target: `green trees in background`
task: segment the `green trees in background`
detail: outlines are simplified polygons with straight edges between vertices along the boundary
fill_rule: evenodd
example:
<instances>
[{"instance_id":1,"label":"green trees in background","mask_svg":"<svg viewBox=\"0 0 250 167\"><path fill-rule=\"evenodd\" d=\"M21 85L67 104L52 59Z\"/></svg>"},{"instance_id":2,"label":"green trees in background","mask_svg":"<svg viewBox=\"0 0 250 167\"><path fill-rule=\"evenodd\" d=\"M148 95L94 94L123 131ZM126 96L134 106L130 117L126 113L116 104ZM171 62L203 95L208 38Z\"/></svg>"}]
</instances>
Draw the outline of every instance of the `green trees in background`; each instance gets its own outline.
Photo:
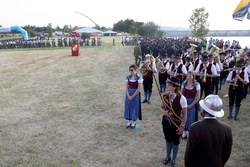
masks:
<instances>
[{"instance_id":1,"label":"green trees in background","mask_svg":"<svg viewBox=\"0 0 250 167\"><path fill-rule=\"evenodd\" d=\"M53 29L52 28L52 24L50 22L47 26L46 31L47 34L48 32L48 37L52 37Z\"/></svg>"},{"instance_id":2,"label":"green trees in background","mask_svg":"<svg viewBox=\"0 0 250 167\"><path fill-rule=\"evenodd\" d=\"M209 25L207 21L209 15L208 12L207 13L204 7L202 8L198 8L194 10L193 9L193 13L189 20L190 24L190 28L192 29L192 36L196 38L201 38L205 37L208 33L209 31L208 26L209 28Z\"/></svg>"},{"instance_id":3,"label":"green trees in background","mask_svg":"<svg viewBox=\"0 0 250 167\"><path fill-rule=\"evenodd\" d=\"M150 37L157 36L162 37L164 34L164 32L159 30L159 26L153 22L146 22L148 23L138 22L131 19L127 19L125 20L121 20L114 24L113 29L113 31L117 31L128 32L132 34L136 34L138 33L140 35Z\"/></svg>"}]
</instances>

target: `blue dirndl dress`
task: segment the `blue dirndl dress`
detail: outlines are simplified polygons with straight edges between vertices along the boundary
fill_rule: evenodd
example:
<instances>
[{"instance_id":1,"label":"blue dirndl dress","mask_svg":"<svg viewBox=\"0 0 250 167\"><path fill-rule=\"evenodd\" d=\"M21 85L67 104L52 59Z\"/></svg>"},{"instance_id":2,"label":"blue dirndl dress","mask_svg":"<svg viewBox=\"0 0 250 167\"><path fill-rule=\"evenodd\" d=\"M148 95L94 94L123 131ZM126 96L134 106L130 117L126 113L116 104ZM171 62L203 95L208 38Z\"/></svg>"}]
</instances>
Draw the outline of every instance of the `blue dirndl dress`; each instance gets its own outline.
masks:
<instances>
[{"instance_id":1,"label":"blue dirndl dress","mask_svg":"<svg viewBox=\"0 0 250 167\"><path fill-rule=\"evenodd\" d=\"M188 105L192 104L195 99L196 93L197 92L196 87L197 87L199 83L198 82L194 82L193 86L194 87L190 89L186 88L187 84L187 83L185 80L182 85L183 85L183 94L186 98L187 102L187 106ZM195 111L196 113L195 105L193 105L192 108L188 109L187 112L187 119L185 127L185 129L189 131L190 130L190 126L195 122Z\"/></svg>"},{"instance_id":2,"label":"blue dirndl dress","mask_svg":"<svg viewBox=\"0 0 250 167\"><path fill-rule=\"evenodd\" d=\"M140 93L135 96L132 100L129 100L126 93L124 109L124 118L128 120L134 120L140 119L141 121L141 112ZM135 75L134 80L131 80L131 74L129 74L126 79L126 82L128 82L128 91L131 97L134 94L138 88L138 84L141 83L142 83L142 77L138 74Z\"/></svg>"}]
</instances>

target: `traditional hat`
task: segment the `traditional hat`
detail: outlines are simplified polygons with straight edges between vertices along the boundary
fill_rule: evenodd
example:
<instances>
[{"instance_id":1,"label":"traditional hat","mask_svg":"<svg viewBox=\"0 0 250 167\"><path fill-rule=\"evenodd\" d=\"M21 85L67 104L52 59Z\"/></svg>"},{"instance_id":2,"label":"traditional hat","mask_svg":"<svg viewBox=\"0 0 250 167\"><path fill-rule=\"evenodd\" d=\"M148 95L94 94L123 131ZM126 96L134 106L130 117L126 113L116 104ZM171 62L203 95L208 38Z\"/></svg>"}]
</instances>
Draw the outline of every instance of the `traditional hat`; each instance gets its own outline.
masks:
<instances>
[{"instance_id":1,"label":"traditional hat","mask_svg":"<svg viewBox=\"0 0 250 167\"><path fill-rule=\"evenodd\" d=\"M195 50L195 51L192 53L196 55L197 54L199 53Z\"/></svg>"},{"instance_id":2,"label":"traditional hat","mask_svg":"<svg viewBox=\"0 0 250 167\"><path fill-rule=\"evenodd\" d=\"M188 62L192 61L191 60L191 59L188 55L186 58L187 63Z\"/></svg>"},{"instance_id":3,"label":"traditional hat","mask_svg":"<svg viewBox=\"0 0 250 167\"><path fill-rule=\"evenodd\" d=\"M208 113L216 117L223 117L224 115L224 110L222 108L223 104L222 101L218 95L208 95L204 100L200 100L200 102L199 103L202 108Z\"/></svg>"},{"instance_id":4,"label":"traditional hat","mask_svg":"<svg viewBox=\"0 0 250 167\"><path fill-rule=\"evenodd\" d=\"M208 56L207 55L203 55L202 57L202 61L207 61L208 60Z\"/></svg>"},{"instance_id":5,"label":"traditional hat","mask_svg":"<svg viewBox=\"0 0 250 167\"><path fill-rule=\"evenodd\" d=\"M168 83L169 83L174 85L180 87L180 79L176 77L171 77L170 79L165 82Z\"/></svg>"},{"instance_id":6,"label":"traditional hat","mask_svg":"<svg viewBox=\"0 0 250 167\"><path fill-rule=\"evenodd\" d=\"M236 66L242 66L244 62L241 61L243 60L239 60L236 62Z\"/></svg>"},{"instance_id":7,"label":"traditional hat","mask_svg":"<svg viewBox=\"0 0 250 167\"><path fill-rule=\"evenodd\" d=\"M219 52L219 55L223 55L226 56L226 53L225 52L221 52L220 54Z\"/></svg>"},{"instance_id":8,"label":"traditional hat","mask_svg":"<svg viewBox=\"0 0 250 167\"><path fill-rule=\"evenodd\" d=\"M173 54L173 58L177 59L181 59L181 56L178 54L174 55Z\"/></svg>"}]
</instances>

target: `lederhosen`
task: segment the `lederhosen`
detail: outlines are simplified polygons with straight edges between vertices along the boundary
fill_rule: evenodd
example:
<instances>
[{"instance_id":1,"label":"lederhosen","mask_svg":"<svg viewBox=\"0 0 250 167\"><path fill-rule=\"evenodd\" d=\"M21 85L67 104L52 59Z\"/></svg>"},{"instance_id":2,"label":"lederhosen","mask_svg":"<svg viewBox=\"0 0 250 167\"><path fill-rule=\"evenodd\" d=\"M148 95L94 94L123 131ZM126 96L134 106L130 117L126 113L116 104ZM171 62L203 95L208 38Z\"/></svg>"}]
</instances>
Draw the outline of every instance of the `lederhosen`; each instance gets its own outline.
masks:
<instances>
[{"instance_id":1,"label":"lederhosen","mask_svg":"<svg viewBox=\"0 0 250 167\"><path fill-rule=\"evenodd\" d=\"M206 82L202 82L199 76L197 79L197 80L200 84L201 88L201 96L199 97L202 97L203 93L204 90L205 96L206 97L211 93L211 89L212 79L211 77L206 77ZM207 67L207 74L212 75L212 64L209 64ZM203 64L200 64L199 73L201 73L201 71L203 68Z\"/></svg>"},{"instance_id":2,"label":"lederhosen","mask_svg":"<svg viewBox=\"0 0 250 167\"><path fill-rule=\"evenodd\" d=\"M235 102L236 106L236 107L240 107L243 96L244 88L244 83L239 80L237 80L236 84L239 86L235 86L231 85L229 87L229 106L233 106ZM233 80L236 76L236 72L235 69L232 73L232 77L231 80ZM244 79L244 71L241 71L242 72L238 75L243 79Z\"/></svg>"},{"instance_id":3,"label":"lederhosen","mask_svg":"<svg viewBox=\"0 0 250 167\"><path fill-rule=\"evenodd\" d=\"M182 68L183 64L180 64L177 68L177 73L180 74L182 73ZM171 71L173 72L175 69L175 63L172 63ZM182 76L175 76L180 79L180 83L182 83L182 78L183 80Z\"/></svg>"},{"instance_id":4,"label":"lederhosen","mask_svg":"<svg viewBox=\"0 0 250 167\"><path fill-rule=\"evenodd\" d=\"M180 142L180 135L177 134L177 128L173 123L169 123L169 122L164 115L162 118L162 122L163 130L166 142L171 143L172 141L174 145L178 145ZM180 104L180 101L181 95L178 95L178 93L172 103L172 107L175 113L176 114L180 117L181 116L181 112L182 108ZM164 93L166 94L163 94L163 99L165 103L168 103L169 99L168 93ZM182 122L176 121L174 121L178 118L173 115L173 120L175 123L175 124L179 126L181 123Z\"/></svg>"},{"instance_id":5,"label":"lederhosen","mask_svg":"<svg viewBox=\"0 0 250 167\"><path fill-rule=\"evenodd\" d=\"M144 92L152 92L153 82L153 71L148 71L148 73L147 74L143 76L143 82ZM152 68L152 62L149 66Z\"/></svg>"},{"instance_id":6,"label":"lederhosen","mask_svg":"<svg viewBox=\"0 0 250 167\"><path fill-rule=\"evenodd\" d=\"M159 84L162 85L166 85L166 81L168 77L168 76L167 69L165 73L160 73L160 70L159 73ZM164 67L165 67L168 62L169 61L167 61L163 63Z\"/></svg>"}]
</instances>

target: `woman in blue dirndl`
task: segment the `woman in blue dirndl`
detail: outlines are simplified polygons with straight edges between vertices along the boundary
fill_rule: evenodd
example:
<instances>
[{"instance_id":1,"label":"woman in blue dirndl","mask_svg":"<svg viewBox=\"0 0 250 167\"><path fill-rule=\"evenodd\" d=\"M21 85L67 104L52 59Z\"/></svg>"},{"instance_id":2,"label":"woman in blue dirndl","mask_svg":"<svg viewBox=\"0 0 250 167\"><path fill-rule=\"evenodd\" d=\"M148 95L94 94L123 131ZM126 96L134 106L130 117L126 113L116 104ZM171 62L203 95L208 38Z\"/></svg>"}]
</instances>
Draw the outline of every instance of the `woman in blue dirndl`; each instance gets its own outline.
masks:
<instances>
[{"instance_id":1,"label":"woman in blue dirndl","mask_svg":"<svg viewBox=\"0 0 250 167\"><path fill-rule=\"evenodd\" d=\"M186 80L182 83L182 87L181 90L182 94L186 97L187 103L188 106L186 107L188 108L187 115L187 119L185 127L185 131L183 133L182 138L186 138L188 134L186 132L190 130L190 126L195 122L195 113L199 111L196 111L195 104L199 101L200 97L200 84L194 80L195 76L195 74L193 71L189 71L187 74L187 76Z\"/></svg>"},{"instance_id":2,"label":"woman in blue dirndl","mask_svg":"<svg viewBox=\"0 0 250 167\"><path fill-rule=\"evenodd\" d=\"M136 123L136 120L140 119L141 121L141 115L140 96L140 90L142 86L143 79L142 78L139 74L136 73L137 66L133 64L129 68L130 73L126 78L126 93L124 111L124 118L128 120L127 126L125 127L130 128L128 127L134 128Z\"/></svg>"}]
</instances>

